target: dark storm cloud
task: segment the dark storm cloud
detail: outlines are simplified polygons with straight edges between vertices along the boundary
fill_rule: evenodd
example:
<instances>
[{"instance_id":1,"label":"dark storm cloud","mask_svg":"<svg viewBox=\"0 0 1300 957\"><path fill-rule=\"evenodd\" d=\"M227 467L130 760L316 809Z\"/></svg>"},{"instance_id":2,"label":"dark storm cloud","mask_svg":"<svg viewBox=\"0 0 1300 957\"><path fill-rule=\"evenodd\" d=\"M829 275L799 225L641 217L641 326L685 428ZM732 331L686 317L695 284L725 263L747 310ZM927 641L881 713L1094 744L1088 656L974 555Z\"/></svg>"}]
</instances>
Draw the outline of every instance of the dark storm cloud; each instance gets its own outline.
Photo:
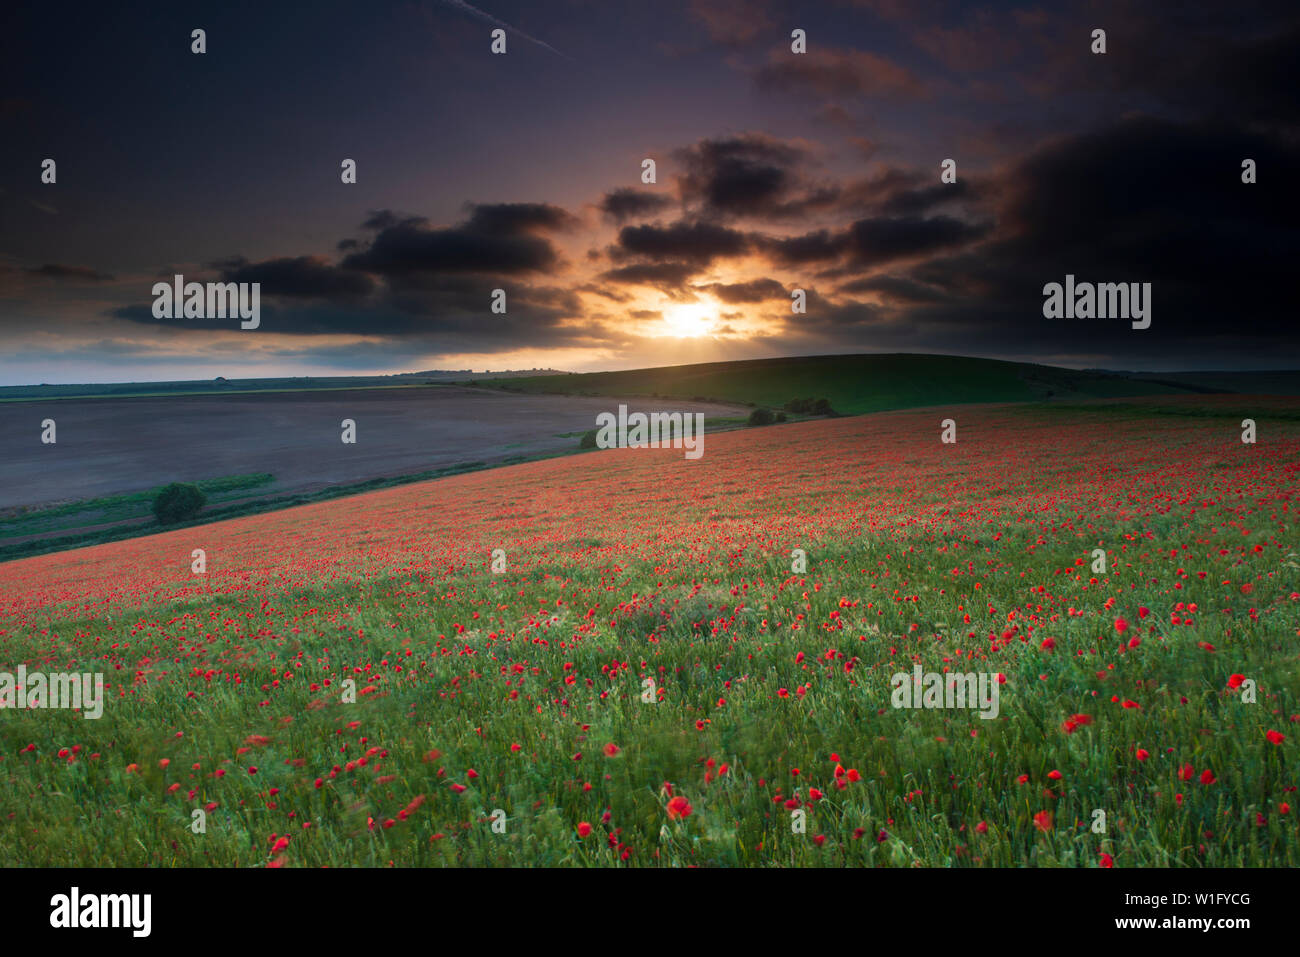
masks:
<instances>
[{"instance_id":1,"label":"dark storm cloud","mask_svg":"<svg viewBox=\"0 0 1300 957\"><path fill-rule=\"evenodd\" d=\"M602 273L599 278L614 283L638 285L649 285L664 288L679 288L692 276L701 271L701 267L693 264L672 262L634 264L608 270Z\"/></svg>"},{"instance_id":2,"label":"dark storm cloud","mask_svg":"<svg viewBox=\"0 0 1300 957\"><path fill-rule=\"evenodd\" d=\"M1169 100L1193 109L1212 110L1213 115L1241 120L1295 125L1300 118L1300 21L1284 33L1241 41L1229 40L1221 46L1211 46L1203 61L1185 64L1177 74L1165 78L1162 91ZM1234 9L1231 14L1235 19L1243 16L1241 9ZM1295 4L1287 3L1290 13L1295 16Z\"/></svg>"},{"instance_id":3,"label":"dark storm cloud","mask_svg":"<svg viewBox=\"0 0 1300 957\"><path fill-rule=\"evenodd\" d=\"M824 229L792 237L755 236L752 243L775 264L794 266L842 261L847 269L858 270L905 259L928 255L978 240L989 233L991 224L974 224L948 216L921 217L916 216L866 218L858 220L845 229L834 232Z\"/></svg>"},{"instance_id":4,"label":"dark storm cloud","mask_svg":"<svg viewBox=\"0 0 1300 957\"><path fill-rule=\"evenodd\" d=\"M791 343L802 342L805 346L816 345L823 347L830 343L870 345L874 348L885 345L892 338L913 327L911 320L872 304L853 301L838 303L829 302L809 289L807 314L792 316L777 335Z\"/></svg>"},{"instance_id":5,"label":"dark storm cloud","mask_svg":"<svg viewBox=\"0 0 1300 957\"><path fill-rule=\"evenodd\" d=\"M599 209L616 222L622 223L630 219L639 218L659 212L673 205L673 200L665 195L624 187L606 193L598 205Z\"/></svg>"},{"instance_id":6,"label":"dark storm cloud","mask_svg":"<svg viewBox=\"0 0 1300 957\"><path fill-rule=\"evenodd\" d=\"M284 335L298 337L338 335L401 339L420 346L443 345L453 338L459 348L492 351L510 349L521 343L541 349L574 343L578 334L564 325L567 318L578 315L580 304L573 292L564 288L519 286L508 289L508 312L504 315L490 313L491 283L472 276L451 276L430 280L421 287L404 286L362 306L339 303L262 302L259 330L240 335ZM190 332L239 331L236 321L206 318L154 318L151 305L133 305L110 310L110 316L146 325Z\"/></svg>"},{"instance_id":7,"label":"dark storm cloud","mask_svg":"<svg viewBox=\"0 0 1300 957\"><path fill-rule=\"evenodd\" d=\"M674 154L685 170L677 182L682 201L700 217L717 220L746 216L772 220L801 218L833 207L842 196L839 184L811 182L807 176L808 156L804 149L764 134L748 133L737 136L703 140Z\"/></svg>"},{"instance_id":8,"label":"dark storm cloud","mask_svg":"<svg viewBox=\"0 0 1300 957\"><path fill-rule=\"evenodd\" d=\"M937 216L926 218L908 216L865 219L854 222L848 231L848 247L853 260L862 265L875 265L903 258L923 255L971 242L987 234L990 228L987 224L972 224L947 216Z\"/></svg>"},{"instance_id":9,"label":"dark storm cloud","mask_svg":"<svg viewBox=\"0 0 1300 957\"><path fill-rule=\"evenodd\" d=\"M560 231L571 227L576 224L575 218L559 207L543 203L503 203L499 204L473 204L469 206L470 217L463 229L469 232L491 235L515 235L532 231Z\"/></svg>"},{"instance_id":10,"label":"dark storm cloud","mask_svg":"<svg viewBox=\"0 0 1300 957\"><path fill-rule=\"evenodd\" d=\"M591 332L576 332L569 321L582 315L582 302L574 289L533 284L520 277L557 267L560 259L545 234L570 229L577 221L561 208L543 203L469 204L465 221L449 228L431 228L426 218L378 210L361 227L377 232L368 244L358 242L338 265L314 256L286 257L253 263L237 256L211 264L223 281L260 283L263 299L261 333L296 336L343 335L403 339L423 347L496 351L521 347L549 348L589 341ZM230 331L211 319L154 319L151 306L131 305L110 310L109 316L140 323L185 330ZM507 293L507 312L503 315L489 311L495 288Z\"/></svg>"},{"instance_id":11,"label":"dark storm cloud","mask_svg":"<svg viewBox=\"0 0 1300 957\"><path fill-rule=\"evenodd\" d=\"M1275 230L1295 228L1296 207L1276 199L1295 200L1295 188L1273 190L1290 179L1282 175L1264 190L1241 183L1242 158L1255 158L1261 170L1290 171L1297 159L1297 146L1272 137L1223 126L1179 124L1150 117L1139 117L1042 148L1013 170L1004 187L1010 198L1005 210L1011 224L1030 234L1034 242L1087 254L1087 249L1110 247L1124 258L1160 264L1160 272L1181 272L1215 266L1223 255L1231 260L1261 256L1279 264L1286 253L1271 242L1282 235ZM1227 239L1248 241L1244 247L1234 250ZM1191 247L1199 251L1193 262L1186 260ZM1163 241L1150 242L1158 231Z\"/></svg>"},{"instance_id":12,"label":"dark storm cloud","mask_svg":"<svg viewBox=\"0 0 1300 957\"><path fill-rule=\"evenodd\" d=\"M720 225L701 221L678 221L667 226L655 225L624 226L619 232L616 246L611 248L610 255L616 259L639 257L658 261L669 260L682 261L704 266L721 257L741 255L748 247L748 240L743 233Z\"/></svg>"},{"instance_id":13,"label":"dark storm cloud","mask_svg":"<svg viewBox=\"0 0 1300 957\"><path fill-rule=\"evenodd\" d=\"M294 258L282 258L253 263L240 259L221 263L223 282L260 282L262 295L339 300L364 298L374 290L375 282L366 274L341 269L329 263L321 257L303 256Z\"/></svg>"},{"instance_id":14,"label":"dark storm cloud","mask_svg":"<svg viewBox=\"0 0 1300 957\"><path fill-rule=\"evenodd\" d=\"M961 209L977 219L980 211L994 199L994 186L986 175L962 173L954 183L940 182L940 167L937 162L933 168L923 170L913 167L887 166L867 176L852 179L838 187L834 209L855 214L860 218L921 216L944 209L950 211Z\"/></svg>"},{"instance_id":15,"label":"dark storm cloud","mask_svg":"<svg viewBox=\"0 0 1300 957\"><path fill-rule=\"evenodd\" d=\"M950 297L942 290L902 277L884 275L851 281L838 287L837 292L843 294L858 294L867 293L876 294L887 302L894 304L936 303L945 301Z\"/></svg>"},{"instance_id":16,"label":"dark storm cloud","mask_svg":"<svg viewBox=\"0 0 1300 957\"><path fill-rule=\"evenodd\" d=\"M715 298L730 304L755 303L777 299L789 299L790 293L784 285L770 278L763 278L750 281L730 284L716 283L703 285L695 288L711 293Z\"/></svg>"},{"instance_id":17,"label":"dark storm cloud","mask_svg":"<svg viewBox=\"0 0 1300 957\"><path fill-rule=\"evenodd\" d=\"M832 234L829 230L822 229L802 235L790 237L760 237L755 239L755 245L775 263L794 266L838 259L844 252L848 244L847 233Z\"/></svg>"},{"instance_id":18,"label":"dark storm cloud","mask_svg":"<svg viewBox=\"0 0 1300 957\"><path fill-rule=\"evenodd\" d=\"M560 260L551 242L542 233L568 228L575 220L561 208L539 203L472 205L469 218L457 226L446 228L428 228L426 219L410 218L395 222L377 214L367 222L385 223L366 249L347 254L340 265L344 268L397 278L425 273L479 273L518 275L554 269Z\"/></svg>"},{"instance_id":19,"label":"dark storm cloud","mask_svg":"<svg viewBox=\"0 0 1300 957\"><path fill-rule=\"evenodd\" d=\"M795 168L804 156L801 151L766 136L751 134L746 136L704 141L688 149L678 151L677 155L686 168L686 173L678 180L684 201L701 201L711 212L721 214L749 214L766 212L787 196L795 183Z\"/></svg>"},{"instance_id":20,"label":"dark storm cloud","mask_svg":"<svg viewBox=\"0 0 1300 957\"><path fill-rule=\"evenodd\" d=\"M972 187L972 180L968 177L959 179L954 183L944 183L938 182L924 187L898 190L880 200L876 207L879 213L886 216L912 216L924 214L944 204L965 202L975 198L975 191Z\"/></svg>"},{"instance_id":21,"label":"dark storm cloud","mask_svg":"<svg viewBox=\"0 0 1300 957\"><path fill-rule=\"evenodd\" d=\"M1139 116L1095 132L1054 141L1008 171L999 187L1004 194L997 233L977 248L916 263L903 278L940 289L947 299L911 309L907 314L928 328L939 330L952 350L1008 350L1058 355L1083 352L1115 355L1138 367L1156 357L1203 355L1239 359L1271 352L1283 363L1299 359L1289 300L1299 190L1282 176L1269 187L1241 183L1241 159L1254 158L1262 170L1291 170L1300 160L1297 142L1222 126L1182 124ZM1152 326L1139 332L1116 320L1050 320L1042 317L1043 285L1063 281L1068 272L1081 282L1152 282Z\"/></svg>"},{"instance_id":22,"label":"dark storm cloud","mask_svg":"<svg viewBox=\"0 0 1300 957\"><path fill-rule=\"evenodd\" d=\"M405 336L420 332L422 328L419 318L398 311L369 308L364 311L330 305L318 305L311 307L285 306L264 302L260 306L260 324L257 332L244 334L329 335L334 334L388 336ZM108 313L112 317L155 327L193 332L239 331L238 319L188 318L155 318L150 304L136 304L113 309Z\"/></svg>"},{"instance_id":23,"label":"dark storm cloud","mask_svg":"<svg viewBox=\"0 0 1300 957\"><path fill-rule=\"evenodd\" d=\"M399 225L408 225L421 226L429 224L427 218L419 216L403 216L390 209L374 210L361 224L361 228L369 230L383 230Z\"/></svg>"},{"instance_id":24,"label":"dark storm cloud","mask_svg":"<svg viewBox=\"0 0 1300 957\"><path fill-rule=\"evenodd\" d=\"M1294 0L1243 0L1229 4L1180 4L1174 18L1160 5L1124 0L1113 0L1093 12L1099 26L1103 20L1111 24L1105 71L1092 68L1085 57L1061 62L1052 76L1053 90L1099 89L1131 97L1137 92L1148 94L1192 117L1223 122L1294 127L1300 119L1300 55L1300 20ZM1047 22L1060 26L1055 17ZM1077 16L1065 22L1078 23Z\"/></svg>"}]
</instances>

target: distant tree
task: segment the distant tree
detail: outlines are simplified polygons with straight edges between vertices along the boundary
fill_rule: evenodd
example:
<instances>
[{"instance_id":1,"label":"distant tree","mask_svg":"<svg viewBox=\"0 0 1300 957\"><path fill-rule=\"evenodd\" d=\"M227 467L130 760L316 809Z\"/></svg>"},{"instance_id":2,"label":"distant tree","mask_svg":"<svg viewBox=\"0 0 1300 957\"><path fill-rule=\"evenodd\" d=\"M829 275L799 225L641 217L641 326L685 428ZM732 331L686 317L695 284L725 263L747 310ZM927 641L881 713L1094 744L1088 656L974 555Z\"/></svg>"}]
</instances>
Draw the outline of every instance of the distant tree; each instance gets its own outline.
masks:
<instances>
[{"instance_id":1,"label":"distant tree","mask_svg":"<svg viewBox=\"0 0 1300 957\"><path fill-rule=\"evenodd\" d=\"M582 437L580 441L580 448L597 448L597 443L598 429L590 429Z\"/></svg>"},{"instance_id":2,"label":"distant tree","mask_svg":"<svg viewBox=\"0 0 1300 957\"><path fill-rule=\"evenodd\" d=\"M784 407L787 411L798 414L830 416L834 417L838 415L831 406L828 399L824 398L817 399L806 398L804 399L794 399L787 402Z\"/></svg>"},{"instance_id":3,"label":"distant tree","mask_svg":"<svg viewBox=\"0 0 1300 957\"><path fill-rule=\"evenodd\" d=\"M772 424L775 420L775 414L769 409L759 407L753 410L748 418L748 426L764 426Z\"/></svg>"},{"instance_id":4,"label":"distant tree","mask_svg":"<svg viewBox=\"0 0 1300 957\"><path fill-rule=\"evenodd\" d=\"M189 483L171 483L159 491L153 502L153 511L160 524L173 524L194 517L207 502L206 496L196 485Z\"/></svg>"}]
</instances>

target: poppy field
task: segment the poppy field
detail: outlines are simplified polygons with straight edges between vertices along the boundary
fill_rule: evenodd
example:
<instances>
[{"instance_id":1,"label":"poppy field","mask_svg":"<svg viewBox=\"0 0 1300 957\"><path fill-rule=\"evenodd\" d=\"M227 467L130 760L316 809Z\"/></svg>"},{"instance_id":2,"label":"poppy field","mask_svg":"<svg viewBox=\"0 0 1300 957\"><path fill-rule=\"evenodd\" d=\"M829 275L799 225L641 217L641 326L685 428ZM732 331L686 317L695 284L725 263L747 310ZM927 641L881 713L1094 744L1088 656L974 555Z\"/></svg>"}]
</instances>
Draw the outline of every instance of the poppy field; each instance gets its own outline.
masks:
<instances>
[{"instance_id":1,"label":"poppy field","mask_svg":"<svg viewBox=\"0 0 1300 957\"><path fill-rule=\"evenodd\" d=\"M1300 406L1294 400L1236 396L1135 398L1120 405L981 405L883 413L715 434L697 462L671 449L612 449L464 475L0 565L0 670L102 672L108 699L98 720L67 709L0 712L0 862L7 866L314 867L510 866L1243 867L1300 865L1300 537ZM924 671L996 673L1000 699L996 718L966 708L894 708L891 676ZM1257 443L1241 442L1243 416L1259 421ZM942 419L956 420L956 444L940 442Z\"/></svg>"}]
</instances>

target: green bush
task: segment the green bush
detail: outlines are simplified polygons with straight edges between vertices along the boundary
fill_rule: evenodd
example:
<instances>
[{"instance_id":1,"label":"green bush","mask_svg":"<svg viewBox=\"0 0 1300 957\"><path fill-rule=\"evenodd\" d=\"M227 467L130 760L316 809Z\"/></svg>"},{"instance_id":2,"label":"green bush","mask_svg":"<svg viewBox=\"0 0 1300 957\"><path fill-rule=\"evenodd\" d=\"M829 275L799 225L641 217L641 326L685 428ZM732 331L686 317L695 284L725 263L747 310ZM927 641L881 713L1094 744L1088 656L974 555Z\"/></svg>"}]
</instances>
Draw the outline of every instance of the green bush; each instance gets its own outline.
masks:
<instances>
[{"instance_id":1,"label":"green bush","mask_svg":"<svg viewBox=\"0 0 1300 957\"><path fill-rule=\"evenodd\" d=\"M597 448L597 443L598 429L592 429L585 432L580 441L580 449Z\"/></svg>"},{"instance_id":2,"label":"green bush","mask_svg":"<svg viewBox=\"0 0 1300 957\"><path fill-rule=\"evenodd\" d=\"M171 483L159 491L153 502L153 511L160 524L173 524L194 517L206 503L207 497L196 485L189 483Z\"/></svg>"},{"instance_id":3,"label":"green bush","mask_svg":"<svg viewBox=\"0 0 1300 957\"><path fill-rule=\"evenodd\" d=\"M748 418L748 426L764 426L772 424L775 420L774 414L771 410L764 408L755 408Z\"/></svg>"},{"instance_id":4,"label":"green bush","mask_svg":"<svg viewBox=\"0 0 1300 957\"><path fill-rule=\"evenodd\" d=\"M838 415L831 406L828 399L824 398L816 399L806 398L808 399L794 399L786 402L784 408L790 412L806 415L821 415L834 417Z\"/></svg>"}]
</instances>

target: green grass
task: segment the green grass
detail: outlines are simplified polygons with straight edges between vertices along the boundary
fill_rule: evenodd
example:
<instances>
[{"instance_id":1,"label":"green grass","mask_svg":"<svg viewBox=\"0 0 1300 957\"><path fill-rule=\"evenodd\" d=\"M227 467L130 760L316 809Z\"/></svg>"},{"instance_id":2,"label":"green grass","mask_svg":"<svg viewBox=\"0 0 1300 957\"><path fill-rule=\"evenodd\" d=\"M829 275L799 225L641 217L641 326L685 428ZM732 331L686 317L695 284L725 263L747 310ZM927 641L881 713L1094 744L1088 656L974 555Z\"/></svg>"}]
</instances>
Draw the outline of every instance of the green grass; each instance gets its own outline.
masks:
<instances>
[{"instance_id":1,"label":"green grass","mask_svg":"<svg viewBox=\"0 0 1300 957\"><path fill-rule=\"evenodd\" d=\"M148 522L127 524L118 527L58 534L60 528L40 526L41 511L31 513L31 525L21 524L28 519L13 519L0 523L0 538L45 533L49 537L0 545L0 563L52 552L86 547L248 515L264 513L452 475L566 455L575 454L576 449L531 456L520 455L508 456L498 463L472 462L398 476L384 477L343 484L309 492L256 497L225 505L220 502L243 495L232 490L217 496L192 520L162 527L152 518L151 501L157 490L54 506L58 509L68 509L62 530L76 529L105 520L85 521L85 507L95 502L111 502L120 498L133 500L128 504L120 505L119 520L128 521L148 517ZM148 497L142 507L139 497ZM206 482L198 482L201 489Z\"/></svg>"},{"instance_id":2,"label":"green grass","mask_svg":"<svg viewBox=\"0 0 1300 957\"><path fill-rule=\"evenodd\" d=\"M288 834L285 866L1094 866L1111 854L1117 867L1300 867L1296 748L1300 745L1299 564L1292 498L1300 429L1284 422L1270 447L1251 448L1173 415L1134 426L1091 404L1077 414L1048 406L992 410L971 418L992 440L960 461L933 438L901 450L907 460L878 468L881 453L899 449L900 414L761 432L714 460L706 487L666 477L663 457L594 456L589 468L525 470L277 519L239 563L250 529L206 528L210 579L158 568L185 564L188 543L9 569L4 588L16 599L60 592L87 570L114 573L88 594L0 608L0 671L23 664L105 672L116 686L99 721L60 711L9 711L0 722L0 866L259 866L271 859L272 840ZM923 669L1005 674L996 720L961 710L891 708L890 677ZM693 810L684 820L669 820L667 783ZM1228 685L1234 673L1259 683L1254 703ZM807 833L793 833L787 799L808 812ZM204 835L190 832L192 809L211 804ZM508 551L510 567L496 575L487 566L495 546ZM790 547L807 548L807 570L791 570ZM343 700L342 679L374 692ZM663 693L653 704L641 700L646 677ZM1110 560L1105 571L1087 566L1099 545ZM504 835L488 826L497 808L508 818ZM859 779L837 788L836 764ZM1077 713L1092 720L1069 731L1062 722Z\"/></svg>"},{"instance_id":3,"label":"green grass","mask_svg":"<svg viewBox=\"0 0 1300 957\"><path fill-rule=\"evenodd\" d=\"M672 398L698 398L779 408L792 399L825 397L840 414L856 414L922 406L977 402L1026 402L1044 399L1180 394L1190 391L1171 384L1142 381L1106 373L964 357L901 354L804 357L729 362L634 370L477 381L477 385L510 391L584 395L655 395Z\"/></svg>"},{"instance_id":4,"label":"green grass","mask_svg":"<svg viewBox=\"0 0 1300 957\"><path fill-rule=\"evenodd\" d=\"M151 504L163 485L142 491L29 508L22 507L7 509L0 513L0 539L32 534L49 533L87 525L123 521L151 516ZM240 497L249 490L272 483L275 477L269 473L254 473L201 480L194 483L207 495L210 502L217 503Z\"/></svg>"},{"instance_id":5,"label":"green grass","mask_svg":"<svg viewBox=\"0 0 1300 957\"><path fill-rule=\"evenodd\" d=\"M66 712L22 713L0 725L4 786L0 791L0 866L256 866L267 861L271 835L288 834L292 866L564 866L620 863L604 835L616 826L635 866L1094 866L1104 849L1123 866L1255 866L1300 864L1293 823L1274 810L1288 775L1282 749L1262 744L1264 729L1284 724L1300 672L1277 627L1239 617L1231 638L1214 622L1162 632L1127 657L1099 649L1097 616L1052 629L1069 651L1050 656L1019 642L995 662L968 662L969 668L1007 673L1000 720L984 721L969 712L891 710L887 677L919 660L932 671L967 646L940 591L952 581L946 565L920 562L907 573L921 602L908 614L936 633L920 642L886 627L801 637L788 631L797 614L825 623L841 595L895 548L873 541L846 542L811 572L823 590L768 588L744 611L720 588L678 603L671 614L620 610L617 596L587 601L617 628L562 650L490 645L481 632L441 641L480 609L481 576L339 583L245 595L196 596L175 607L131 612L150 629L183 612L201 635L210 622L266 615L316 608L346 610L350 636L318 627L264 645L253 641L234 664L244 681L152 681L90 723ZM553 579L539 570L501 577L493 601L552 607L599 582L569 568ZM342 705L337 690L311 691L308 684L398 654L400 633L415 651L404 676L385 669L376 694ZM620 569L621 595L690 589L692 580L737 575L722 561L671 578L639 562ZM57 633L107 648L119 631L98 617L61 621ZM1014 575L988 576L981 600L1002 609L1022 603L1024 584ZM797 836L775 794L808 796L810 786L827 795L808 809L808 834ZM1269 703L1251 707L1222 689L1228 670L1259 676ZM527 703L511 701L496 669L513 660L527 660ZM659 705L641 704L637 662L648 657L666 692ZM1009 535L980 556L1023 556L1037 534ZM1224 602L1216 583L1193 582L1184 597L1216 609ZM665 780L694 808L687 820L667 821ZM1182 761L1217 770L1214 787L1176 779ZM47 654L47 639L33 634L7 646L11 657ZM832 752L863 777L841 792L834 787ZM1036 565L1068 567L1077 549L1039 550ZM203 836L190 833L191 810L216 801ZM1158 600L1136 576L1123 587L1129 603ZM1145 708L1126 712L1108 701L1114 691L1141 696ZM817 686L806 704L776 694L810 681ZM1062 717L1080 711L1096 722L1064 735ZM1053 809L1054 830L1040 834L1031 819L1042 808ZM409 819L384 829L418 794L429 798ZM585 606L561 614L552 634L574 627ZM611 680L601 672L613 660L630 660L634 668ZM508 816L505 835L493 834L486 822L497 808ZM77 744L84 748L74 763L52 760L55 750ZM709 635L708 623L736 614L726 634ZM1089 830L1096 807L1107 812L1107 833ZM706 781L707 759L729 766L725 776ZM782 624L780 639L758 626L761 618ZM581 820L597 828L585 842L574 835ZM1282 596L1272 588L1251 601L1266 606ZM366 765L330 773L377 749ZM467 647L483 658L481 670L460 654ZM1135 745L1152 750L1147 763L1133 759ZM1202 639L1217 643L1216 656L1197 649ZM852 676L839 663L859 659Z\"/></svg>"}]
</instances>

